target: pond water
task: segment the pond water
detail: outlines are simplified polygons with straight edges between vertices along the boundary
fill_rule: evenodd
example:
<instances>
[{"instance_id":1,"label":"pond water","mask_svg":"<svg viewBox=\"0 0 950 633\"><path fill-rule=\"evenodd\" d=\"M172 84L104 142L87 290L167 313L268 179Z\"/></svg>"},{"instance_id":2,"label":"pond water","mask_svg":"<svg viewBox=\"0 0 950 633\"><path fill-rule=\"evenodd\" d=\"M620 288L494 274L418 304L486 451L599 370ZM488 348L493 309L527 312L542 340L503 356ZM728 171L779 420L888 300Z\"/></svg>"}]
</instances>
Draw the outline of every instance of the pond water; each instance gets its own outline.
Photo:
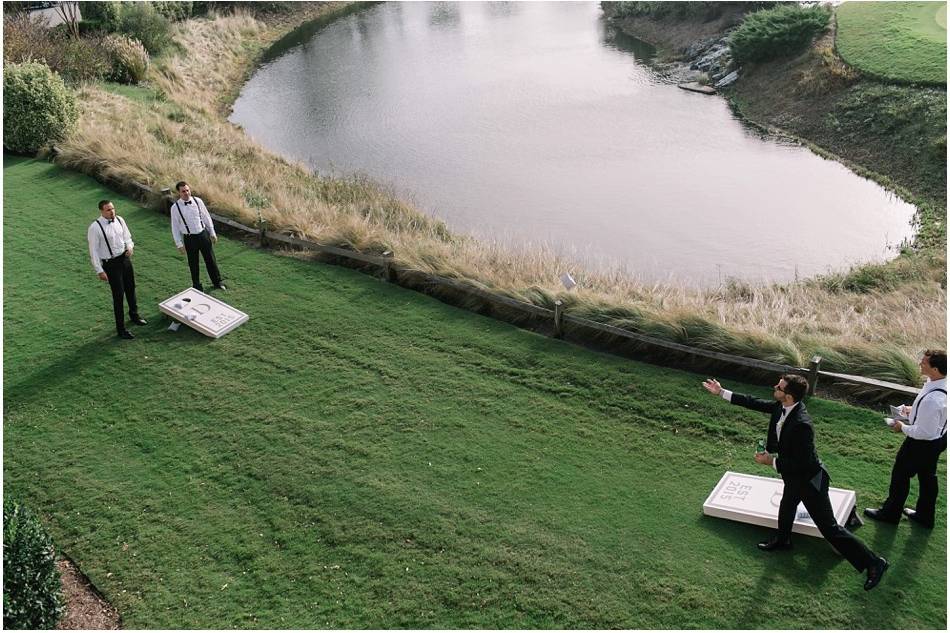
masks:
<instances>
[{"instance_id":1,"label":"pond water","mask_svg":"<svg viewBox=\"0 0 950 633\"><path fill-rule=\"evenodd\" d=\"M682 91L649 67L651 48L608 27L596 2L430 3L400 2L375 5L319 28L305 28L276 46L236 100L231 120L266 147L326 174L365 174L390 186L425 212L445 220L452 229L528 249L544 243L590 268L619 267L643 279L709 286L733 277L749 281L783 281L889 257L897 244L912 235L913 207L835 162L823 159L800 146L765 137L736 118L723 98Z\"/></svg>"}]
</instances>

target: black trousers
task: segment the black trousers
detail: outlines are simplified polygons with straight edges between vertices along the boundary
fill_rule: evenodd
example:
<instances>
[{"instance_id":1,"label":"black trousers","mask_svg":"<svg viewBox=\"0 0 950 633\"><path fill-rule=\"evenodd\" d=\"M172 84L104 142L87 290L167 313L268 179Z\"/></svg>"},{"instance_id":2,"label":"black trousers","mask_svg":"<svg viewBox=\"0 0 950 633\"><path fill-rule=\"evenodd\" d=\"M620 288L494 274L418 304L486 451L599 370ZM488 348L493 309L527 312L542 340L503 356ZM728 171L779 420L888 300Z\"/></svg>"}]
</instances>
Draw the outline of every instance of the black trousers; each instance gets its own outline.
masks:
<instances>
[{"instance_id":1,"label":"black trousers","mask_svg":"<svg viewBox=\"0 0 950 633\"><path fill-rule=\"evenodd\" d=\"M192 286L196 289L202 289L199 274L199 262L198 257L200 252L213 285L219 285L222 281L220 272L216 263L211 240L207 230L203 230L200 234L183 235L183 242L185 247L192 280Z\"/></svg>"},{"instance_id":2,"label":"black trousers","mask_svg":"<svg viewBox=\"0 0 950 633\"><path fill-rule=\"evenodd\" d=\"M850 532L836 522L828 493L830 479L822 469L820 487L816 488L811 480L785 480L783 496L780 503L778 517L778 526L779 538L786 540L790 539L793 524L799 502L803 502L817 528L828 543L851 563L859 571L865 571L877 556Z\"/></svg>"},{"instance_id":3,"label":"black trousers","mask_svg":"<svg viewBox=\"0 0 950 633\"><path fill-rule=\"evenodd\" d=\"M892 471L888 497L882 508L885 514L899 518L909 493L911 479L915 476L919 478L919 493L916 507L917 517L921 522L932 524L935 519L935 510L938 488L937 466L940 455L947 447L947 440L945 436L936 440L918 440L911 438L906 438L897 455Z\"/></svg>"},{"instance_id":4,"label":"black trousers","mask_svg":"<svg viewBox=\"0 0 950 633\"><path fill-rule=\"evenodd\" d=\"M104 271L107 275L112 295L116 329L119 334L125 330L123 303L123 296L128 304L130 318L138 318L138 314L135 287L134 272L131 259L124 254L102 262Z\"/></svg>"}]
</instances>

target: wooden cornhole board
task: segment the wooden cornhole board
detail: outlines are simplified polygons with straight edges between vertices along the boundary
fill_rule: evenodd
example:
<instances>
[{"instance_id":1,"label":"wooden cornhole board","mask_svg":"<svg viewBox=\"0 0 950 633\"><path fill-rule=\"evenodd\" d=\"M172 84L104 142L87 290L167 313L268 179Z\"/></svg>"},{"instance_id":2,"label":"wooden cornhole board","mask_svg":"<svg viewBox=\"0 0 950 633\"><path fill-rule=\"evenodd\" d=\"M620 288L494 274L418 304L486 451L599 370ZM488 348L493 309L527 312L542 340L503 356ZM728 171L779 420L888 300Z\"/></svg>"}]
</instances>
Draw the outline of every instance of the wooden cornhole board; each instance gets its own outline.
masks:
<instances>
[{"instance_id":1,"label":"wooden cornhole board","mask_svg":"<svg viewBox=\"0 0 950 633\"><path fill-rule=\"evenodd\" d=\"M784 488L782 479L738 473L727 471L722 477L703 504L703 513L707 515L772 528L778 528L778 510ZM854 491L829 487L829 496L835 517L839 525L847 526L856 502L856 495ZM818 537L822 536L801 502L798 506L792 532Z\"/></svg>"},{"instance_id":2,"label":"wooden cornhole board","mask_svg":"<svg viewBox=\"0 0 950 633\"><path fill-rule=\"evenodd\" d=\"M211 296L193 288L189 288L158 304L161 312L207 336L214 338L218 338L238 327L249 319L248 315Z\"/></svg>"}]
</instances>

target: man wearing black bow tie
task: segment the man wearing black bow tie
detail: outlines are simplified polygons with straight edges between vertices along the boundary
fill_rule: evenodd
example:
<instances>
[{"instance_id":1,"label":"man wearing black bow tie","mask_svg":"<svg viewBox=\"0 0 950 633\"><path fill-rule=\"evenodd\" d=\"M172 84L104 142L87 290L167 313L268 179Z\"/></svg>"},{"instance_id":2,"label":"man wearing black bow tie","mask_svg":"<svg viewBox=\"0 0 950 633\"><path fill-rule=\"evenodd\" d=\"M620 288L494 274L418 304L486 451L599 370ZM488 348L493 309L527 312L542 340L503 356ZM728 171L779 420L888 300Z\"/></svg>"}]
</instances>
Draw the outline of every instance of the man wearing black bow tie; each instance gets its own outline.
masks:
<instances>
[{"instance_id":1,"label":"man wearing black bow tie","mask_svg":"<svg viewBox=\"0 0 950 633\"><path fill-rule=\"evenodd\" d=\"M147 321L139 316L136 302L134 273L131 259L134 246L130 232L123 218L116 215L114 204L108 200L102 200L97 204L101 214L87 229L87 239L92 266L100 280L109 282L112 295L116 328L119 337L125 339L133 339L134 335L126 329L124 321L123 296L128 304L130 320L137 325L146 325Z\"/></svg>"},{"instance_id":2,"label":"man wearing black bow tie","mask_svg":"<svg viewBox=\"0 0 950 633\"><path fill-rule=\"evenodd\" d=\"M846 529L837 523L828 493L830 477L816 453L811 419L802 401L808 390L807 381L800 375L788 374L782 376L774 387L771 401L734 393L723 388L717 380L710 378L703 383L705 390L736 405L769 414L770 418L765 451L755 453L754 459L757 463L773 467L781 476L784 486L778 512L778 531L772 538L757 545L760 550L770 552L791 548L791 534L798 504L802 502L822 536L859 571L866 571L865 590L873 589L879 583L888 563L884 558L876 555Z\"/></svg>"},{"instance_id":3,"label":"man wearing black bow tie","mask_svg":"<svg viewBox=\"0 0 950 633\"><path fill-rule=\"evenodd\" d=\"M192 280L192 287L200 291L204 289L200 281L198 256L200 251L203 258L214 288L226 291L216 262L212 245L217 239L212 219L204 203L200 198L192 196L189 184L183 180L175 185L180 199L175 201L170 210L171 218L171 228L174 242L179 252L186 253Z\"/></svg>"}]
</instances>

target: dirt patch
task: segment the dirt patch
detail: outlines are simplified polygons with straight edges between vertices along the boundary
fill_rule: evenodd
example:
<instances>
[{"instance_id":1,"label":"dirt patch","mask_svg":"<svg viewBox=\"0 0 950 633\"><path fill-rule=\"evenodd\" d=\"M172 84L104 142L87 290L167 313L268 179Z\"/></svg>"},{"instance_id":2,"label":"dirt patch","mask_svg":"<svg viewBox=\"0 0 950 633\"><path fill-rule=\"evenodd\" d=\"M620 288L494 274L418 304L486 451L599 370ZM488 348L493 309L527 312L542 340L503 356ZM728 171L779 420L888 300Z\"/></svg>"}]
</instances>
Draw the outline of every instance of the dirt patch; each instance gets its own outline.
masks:
<instances>
[{"instance_id":1,"label":"dirt patch","mask_svg":"<svg viewBox=\"0 0 950 633\"><path fill-rule=\"evenodd\" d=\"M61 575L61 581L66 609L56 628L62 630L112 630L121 628L121 620L116 609L105 600L88 579L70 559L60 558L56 563Z\"/></svg>"}]
</instances>

